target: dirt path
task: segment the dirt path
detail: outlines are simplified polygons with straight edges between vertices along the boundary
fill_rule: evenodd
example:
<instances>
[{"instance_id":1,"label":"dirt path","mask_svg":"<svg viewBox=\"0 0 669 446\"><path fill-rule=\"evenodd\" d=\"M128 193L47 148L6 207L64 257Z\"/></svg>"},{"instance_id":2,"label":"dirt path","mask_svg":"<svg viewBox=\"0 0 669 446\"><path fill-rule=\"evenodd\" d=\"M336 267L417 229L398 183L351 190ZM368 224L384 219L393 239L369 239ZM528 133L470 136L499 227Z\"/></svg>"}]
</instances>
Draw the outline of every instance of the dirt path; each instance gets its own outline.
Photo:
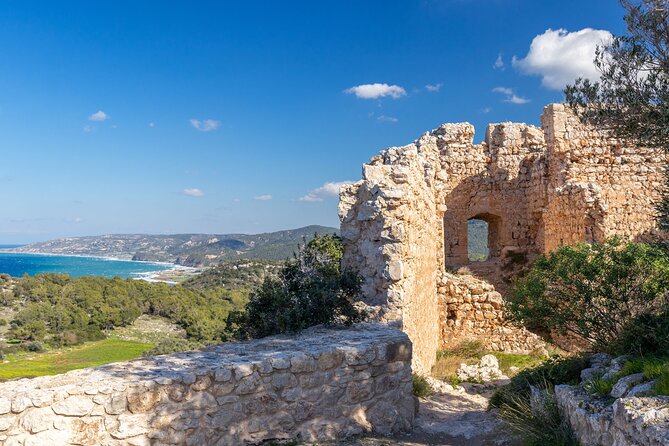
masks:
<instances>
[{"instance_id":1,"label":"dirt path","mask_svg":"<svg viewBox=\"0 0 669 446\"><path fill-rule=\"evenodd\" d=\"M498 419L496 411L487 411L488 401L494 391L494 386L465 384L459 391L447 385L441 385L439 391L427 398L420 400L419 412L416 419L414 432L389 438L365 438L349 440L337 443L336 446L520 446L521 444L509 431L505 424Z\"/></svg>"}]
</instances>

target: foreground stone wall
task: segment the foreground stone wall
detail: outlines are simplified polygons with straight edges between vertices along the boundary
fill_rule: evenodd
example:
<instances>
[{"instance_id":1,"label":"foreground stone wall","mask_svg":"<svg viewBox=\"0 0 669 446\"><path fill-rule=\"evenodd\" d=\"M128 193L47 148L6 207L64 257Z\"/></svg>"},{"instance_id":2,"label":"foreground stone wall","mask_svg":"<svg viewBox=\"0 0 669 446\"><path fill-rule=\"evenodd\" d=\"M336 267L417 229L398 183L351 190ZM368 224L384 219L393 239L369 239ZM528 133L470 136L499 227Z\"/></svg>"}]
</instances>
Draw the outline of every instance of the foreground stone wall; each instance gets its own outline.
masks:
<instances>
[{"instance_id":1,"label":"foreground stone wall","mask_svg":"<svg viewBox=\"0 0 669 446\"><path fill-rule=\"evenodd\" d=\"M0 444L6 446L59 445L229 445L252 444L268 439L300 438L306 440L332 439L372 431L386 434L411 428L415 409L411 378L411 343L404 333L383 325L360 324L346 330L313 329L298 337L274 337L247 343L231 343L200 351L162 356L70 372L62 375L0 383Z\"/></svg>"},{"instance_id":2,"label":"foreground stone wall","mask_svg":"<svg viewBox=\"0 0 669 446\"><path fill-rule=\"evenodd\" d=\"M473 144L474 127L467 123L443 125L408 145L384 150L363 166L363 180L341 189L339 211L345 252L343 264L358 270L364 279L364 302L373 318L399 325L414 342L414 369L420 373L427 373L433 365L438 347L453 340L442 338L455 333L440 326L449 320L440 316L438 287L444 287L442 272L469 264L467 253L467 221L474 218L488 221L491 259L483 265L471 268L481 277L499 285L512 274L519 263L524 264L539 255L566 244L597 241L615 235L634 240L646 240L664 237L655 226L655 206L663 190L663 171L667 158L662 151L633 147L583 124L564 105L554 104L545 108L540 129L526 124L503 123L490 125L481 144ZM488 320L488 330L476 331L499 346L514 344L507 332L503 338L494 317ZM480 326L477 312L461 311L472 324ZM465 306L464 295L456 299Z\"/></svg>"}]
</instances>

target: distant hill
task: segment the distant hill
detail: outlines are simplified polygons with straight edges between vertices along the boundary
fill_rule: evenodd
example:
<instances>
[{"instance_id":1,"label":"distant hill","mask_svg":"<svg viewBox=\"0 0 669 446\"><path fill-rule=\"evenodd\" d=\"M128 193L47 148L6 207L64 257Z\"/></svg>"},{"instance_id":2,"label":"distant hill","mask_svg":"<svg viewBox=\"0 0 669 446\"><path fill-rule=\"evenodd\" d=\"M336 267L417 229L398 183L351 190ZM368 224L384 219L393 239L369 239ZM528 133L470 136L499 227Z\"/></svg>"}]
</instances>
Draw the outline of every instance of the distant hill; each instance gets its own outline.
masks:
<instances>
[{"instance_id":1,"label":"distant hill","mask_svg":"<svg viewBox=\"0 0 669 446\"><path fill-rule=\"evenodd\" d=\"M132 260L170 262L186 266L207 266L225 261L249 259L285 260L293 255L299 243L306 239L312 238L315 233L322 234L339 233L337 228L312 225L303 228L251 235L247 234L185 234L163 235L127 234L61 238L5 250L12 252L61 254L68 255L97 256Z\"/></svg>"}]
</instances>

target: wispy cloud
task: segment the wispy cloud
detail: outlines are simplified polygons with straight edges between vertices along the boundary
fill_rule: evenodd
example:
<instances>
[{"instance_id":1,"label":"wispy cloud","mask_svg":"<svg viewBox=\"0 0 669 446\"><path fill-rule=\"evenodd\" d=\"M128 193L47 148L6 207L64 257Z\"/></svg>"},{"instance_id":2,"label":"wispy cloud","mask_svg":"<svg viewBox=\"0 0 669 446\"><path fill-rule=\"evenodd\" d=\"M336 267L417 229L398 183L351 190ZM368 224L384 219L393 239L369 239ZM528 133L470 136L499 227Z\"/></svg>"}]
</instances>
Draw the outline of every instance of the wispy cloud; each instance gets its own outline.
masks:
<instances>
[{"instance_id":1,"label":"wispy cloud","mask_svg":"<svg viewBox=\"0 0 669 446\"><path fill-rule=\"evenodd\" d=\"M387 123L396 123L400 120L399 119L394 117L382 115L381 115L376 118L378 122Z\"/></svg>"},{"instance_id":2,"label":"wispy cloud","mask_svg":"<svg viewBox=\"0 0 669 446\"><path fill-rule=\"evenodd\" d=\"M88 120L96 122L101 122L105 121L109 119L109 115L107 115L104 111L100 110L88 116Z\"/></svg>"},{"instance_id":3,"label":"wispy cloud","mask_svg":"<svg viewBox=\"0 0 669 446\"><path fill-rule=\"evenodd\" d=\"M193 197L201 197L205 195L205 194L201 189L195 188L186 188L181 192L185 195Z\"/></svg>"},{"instance_id":4,"label":"wispy cloud","mask_svg":"<svg viewBox=\"0 0 669 446\"><path fill-rule=\"evenodd\" d=\"M511 88L503 87L495 87L492 91L496 93L499 93L505 96L504 102L516 104L524 104L530 102L530 99L525 98L517 95Z\"/></svg>"},{"instance_id":5,"label":"wispy cloud","mask_svg":"<svg viewBox=\"0 0 669 446\"><path fill-rule=\"evenodd\" d=\"M262 201L268 201L273 199L272 195L268 194L264 194L254 197L255 200Z\"/></svg>"},{"instance_id":6,"label":"wispy cloud","mask_svg":"<svg viewBox=\"0 0 669 446\"><path fill-rule=\"evenodd\" d=\"M483 114L487 114L491 112L492 111L492 107L485 107L481 110Z\"/></svg>"},{"instance_id":7,"label":"wispy cloud","mask_svg":"<svg viewBox=\"0 0 669 446\"><path fill-rule=\"evenodd\" d=\"M494 69L503 71L507 68L506 67L502 54L500 53L497 58L493 66Z\"/></svg>"},{"instance_id":8,"label":"wispy cloud","mask_svg":"<svg viewBox=\"0 0 669 446\"><path fill-rule=\"evenodd\" d=\"M190 119L190 123L192 127L199 131L206 132L215 130L220 127L220 122L216 120L212 119L199 120L197 119Z\"/></svg>"},{"instance_id":9,"label":"wispy cloud","mask_svg":"<svg viewBox=\"0 0 669 446\"><path fill-rule=\"evenodd\" d=\"M95 131L95 127L90 125L86 125L81 129L86 133L91 133Z\"/></svg>"},{"instance_id":10,"label":"wispy cloud","mask_svg":"<svg viewBox=\"0 0 669 446\"><path fill-rule=\"evenodd\" d=\"M385 83L376 83L372 84L365 84L356 86L349 88L344 91L347 94L352 94L361 99L377 99L385 97L389 97L393 99L399 99L407 94L405 89L397 85L389 85Z\"/></svg>"},{"instance_id":11,"label":"wispy cloud","mask_svg":"<svg viewBox=\"0 0 669 446\"><path fill-rule=\"evenodd\" d=\"M343 181L339 182L326 182L321 186L312 190L305 195L299 198L299 201L308 202L321 202L325 200L325 199L337 197L339 196L339 192L342 186L347 185L353 183L350 181Z\"/></svg>"},{"instance_id":12,"label":"wispy cloud","mask_svg":"<svg viewBox=\"0 0 669 446\"><path fill-rule=\"evenodd\" d=\"M587 28L574 32L569 32L564 29L553 30L549 29L542 34L535 37L525 58L513 57L512 65L525 74L542 76L542 85L550 89L560 90L580 77L598 81L600 74L594 64L595 52L597 47L610 42L613 36L609 31Z\"/></svg>"},{"instance_id":13,"label":"wispy cloud","mask_svg":"<svg viewBox=\"0 0 669 446\"><path fill-rule=\"evenodd\" d=\"M437 83L439 84L429 84L425 86L425 90L432 93L439 92L441 88L444 85L441 83Z\"/></svg>"}]
</instances>

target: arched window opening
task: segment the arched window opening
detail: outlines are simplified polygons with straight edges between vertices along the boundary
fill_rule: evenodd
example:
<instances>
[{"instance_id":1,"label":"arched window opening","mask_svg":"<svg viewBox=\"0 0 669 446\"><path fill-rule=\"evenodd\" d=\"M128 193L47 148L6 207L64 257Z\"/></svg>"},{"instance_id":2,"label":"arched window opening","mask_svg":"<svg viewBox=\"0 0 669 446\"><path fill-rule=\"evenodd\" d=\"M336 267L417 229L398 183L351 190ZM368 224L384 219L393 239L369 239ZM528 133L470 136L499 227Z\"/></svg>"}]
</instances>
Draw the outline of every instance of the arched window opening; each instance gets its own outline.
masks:
<instances>
[{"instance_id":1,"label":"arched window opening","mask_svg":"<svg viewBox=\"0 0 669 446\"><path fill-rule=\"evenodd\" d=\"M468 235L467 239L468 259L471 262L480 262L488 260L490 256L489 237L489 225L487 221L481 219L473 218L468 221Z\"/></svg>"}]
</instances>

